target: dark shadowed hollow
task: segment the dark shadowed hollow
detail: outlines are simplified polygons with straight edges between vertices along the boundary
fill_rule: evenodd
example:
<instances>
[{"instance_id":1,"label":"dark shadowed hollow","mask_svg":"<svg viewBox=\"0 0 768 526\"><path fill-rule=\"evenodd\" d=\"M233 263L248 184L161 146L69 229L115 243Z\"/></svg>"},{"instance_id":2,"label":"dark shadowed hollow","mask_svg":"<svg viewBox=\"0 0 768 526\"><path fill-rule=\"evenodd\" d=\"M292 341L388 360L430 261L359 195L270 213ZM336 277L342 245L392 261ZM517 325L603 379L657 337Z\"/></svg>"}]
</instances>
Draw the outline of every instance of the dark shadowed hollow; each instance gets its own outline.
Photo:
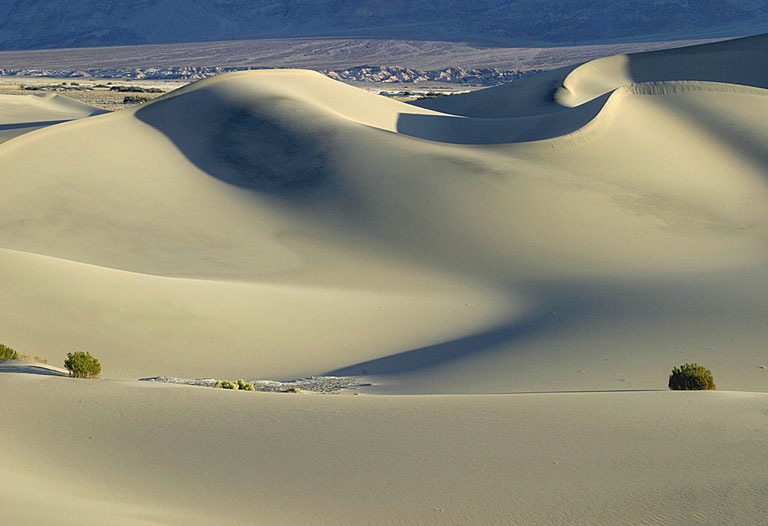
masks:
<instances>
[{"instance_id":1,"label":"dark shadowed hollow","mask_svg":"<svg viewBox=\"0 0 768 526\"><path fill-rule=\"evenodd\" d=\"M329 168L330 158L326 138L299 123L279 118L270 113L269 108L291 104L290 100L278 97L247 105L229 100L206 90L183 94L148 105L138 110L136 116L168 137L190 161L206 173L230 184L283 198L305 196L324 185L333 172Z\"/></svg>"}]
</instances>

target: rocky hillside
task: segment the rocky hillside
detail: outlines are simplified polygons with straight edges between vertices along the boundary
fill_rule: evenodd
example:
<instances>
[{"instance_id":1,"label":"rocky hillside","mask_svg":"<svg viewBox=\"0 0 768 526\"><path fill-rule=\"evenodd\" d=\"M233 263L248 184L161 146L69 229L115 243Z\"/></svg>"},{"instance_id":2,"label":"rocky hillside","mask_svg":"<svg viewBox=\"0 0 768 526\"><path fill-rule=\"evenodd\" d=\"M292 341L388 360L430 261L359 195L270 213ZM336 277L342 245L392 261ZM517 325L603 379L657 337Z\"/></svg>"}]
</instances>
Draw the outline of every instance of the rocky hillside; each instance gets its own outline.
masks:
<instances>
[{"instance_id":1,"label":"rocky hillside","mask_svg":"<svg viewBox=\"0 0 768 526\"><path fill-rule=\"evenodd\" d=\"M493 68L469 69L451 67L440 70L421 71L410 68L398 67L362 66L343 70L329 71L321 71L331 78L342 81L401 83L438 82L483 85L495 85L517 79L534 73L534 71L506 70Z\"/></svg>"},{"instance_id":2,"label":"rocky hillside","mask_svg":"<svg viewBox=\"0 0 768 526\"><path fill-rule=\"evenodd\" d=\"M0 3L0 50L53 48L132 44L184 42L249 38L310 36L348 36L397 39L502 42L575 42L619 40L673 31L676 35L706 35L715 32L725 36L768 31L768 2L763 0L659 0L644 2L625 0L540 0L427 0L417 2L402 0L227 0L5 0Z\"/></svg>"},{"instance_id":3,"label":"rocky hillside","mask_svg":"<svg viewBox=\"0 0 768 526\"><path fill-rule=\"evenodd\" d=\"M388 83L406 83L435 82L489 86L511 81L535 73L536 70L521 71L492 68L470 69L451 67L439 70L420 70L396 66L361 66L340 70L317 70L331 78L341 81ZM198 80L228 72L262 68L232 67L167 67L161 68L101 69L73 70L51 69L16 69L0 68L0 76L74 78L102 78L138 80Z\"/></svg>"}]
</instances>

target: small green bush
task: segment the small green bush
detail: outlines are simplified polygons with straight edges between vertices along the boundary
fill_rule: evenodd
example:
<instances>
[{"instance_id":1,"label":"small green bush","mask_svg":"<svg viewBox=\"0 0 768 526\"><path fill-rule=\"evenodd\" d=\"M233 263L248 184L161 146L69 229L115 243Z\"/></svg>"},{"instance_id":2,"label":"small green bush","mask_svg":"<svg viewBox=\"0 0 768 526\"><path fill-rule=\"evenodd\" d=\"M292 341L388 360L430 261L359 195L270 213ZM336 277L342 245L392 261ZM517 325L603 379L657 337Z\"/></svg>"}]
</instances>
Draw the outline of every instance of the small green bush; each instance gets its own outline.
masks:
<instances>
[{"instance_id":1,"label":"small green bush","mask_svg":"<svg viewBox=\"0 0 768 526\"><path fill-rule=\"evenodd\" d=\"M255 391L255 388L253 384L241 379L235 382L225 380L219 381L215 384L215 388L229 389L234 390Z\"/></svg>"},{"instance_id":2,"label":"small green bush","mask_svg":"<svg viewBox=\"0 0 768 526\"><path fill-rule=\"evenodd\" d=\"M668 387L672 390L715 390L716 388L711 371L695 363L687 363L673 369L669 377Z\"/></svg>"},{"instance_id":3,"label":"small green bush","mask_svg":"<svg viewBox=\"0 0 768 526\"><path fill-rule=\"evenodd\" d=\"M3 344L0 344L0 360L16 360L20 359L18 353L13 349Z\"/></svg>"},{"instance_id":4,"label":"small green bush","mask_svg":"<svg viewBox=\"0 0 768 526\"><path fill-rule=\"evenodd\" d=\"M241 379L237 383L240 390L251 391L255 391L255 388L253 384L245 381Z\"/></svg>"},{"instance_id":5,"label":"small green bush","mask_svg":"<svg viewBox=\"0 0 768 526\"><path fill-rule=\"evenodd\" d=\"M78 378L95 378L101 373L101 366L98 360L92 356L87 352L77 351L76 353L67 353L67 358L64 363L65 368L69 371L71 376Z\"/></svg>"}]
</instances>

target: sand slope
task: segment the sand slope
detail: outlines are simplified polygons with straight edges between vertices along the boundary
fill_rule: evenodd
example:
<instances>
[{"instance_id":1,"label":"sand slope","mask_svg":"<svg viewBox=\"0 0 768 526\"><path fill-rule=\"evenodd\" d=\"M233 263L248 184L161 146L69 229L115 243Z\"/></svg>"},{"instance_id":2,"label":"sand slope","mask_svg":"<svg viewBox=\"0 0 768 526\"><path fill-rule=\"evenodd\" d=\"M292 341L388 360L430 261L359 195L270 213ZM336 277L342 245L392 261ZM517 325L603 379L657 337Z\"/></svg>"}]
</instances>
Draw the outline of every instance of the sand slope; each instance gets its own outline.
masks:
<instances>
[{"instance_id":1,"label":"sand slope","mask_svg":"<svg viewBox=\"0 0 768 526\"><path fill-rule=\"evenodd\" d=\"M189 387L140 385L115 381L85 382L61 378L3 374L3 393L26 404L2 408L3 476L14 483L0 494L0 504L14 523L101 524L206 524L224 519L249 524L565 524L757 524L766 513L766 394L741 393L601 393L467 397L445 396L407 397L256 394ZM55 440L44 437L55 428Z\"/></svg>"},{"instance_id":2,"label":"sand slope","mask_svg":"<svg viewBox=\"0 0 768 526\"><path fill-rule=\"evenodd\" d=\"M134 110L73 120L11 138L0 145L0 252L3 343L61 364L68 350L87 349L101 359L106 380L89 382L9 371L0 374L0 388L10 403L3 413L3 479L19 481L1 496L19 522L80 521L91 507L95 523L205 523L223 517L239 522L404 523L751 523L765 515L765 427L768 324L768 101L764 36L728 43L596 61L507 87L448 97L419 108L365 93L310 72L291 70L235 73L195 83ZM368 377L367 396L265 395L138 383L136 378L160 375L231 378L289 378L327 373ZM670 368L693 360L712 368L720 393L643 393L664 388ZM83 464L76 460L92 447L95 455ZM70 415L77 404L89 411Z\"/></svg>"},{"instance_id":3,"label":"sand slope","mask_svg":"<svg viewBox=\"0 0 768 526\"><path fill-rule=\"evenodd\" d=\"M0 144L14 137L40 128L70 120L106 113L106 111L56 94L22 96L0 95Z\"/></svg>"}]
</instances>

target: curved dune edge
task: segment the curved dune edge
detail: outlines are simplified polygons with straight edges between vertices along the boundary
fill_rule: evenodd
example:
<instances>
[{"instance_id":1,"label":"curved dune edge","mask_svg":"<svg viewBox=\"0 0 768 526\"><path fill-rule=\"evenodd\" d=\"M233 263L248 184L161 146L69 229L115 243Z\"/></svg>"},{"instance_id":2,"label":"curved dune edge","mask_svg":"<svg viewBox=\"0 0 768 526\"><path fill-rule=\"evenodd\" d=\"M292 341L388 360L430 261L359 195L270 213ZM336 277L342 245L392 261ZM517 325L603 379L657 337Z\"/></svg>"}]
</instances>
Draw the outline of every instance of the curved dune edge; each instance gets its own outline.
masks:
<instances>
[{"instance_id":1,"label":"curved dune edge","mask_svg":"<svg viewBox=\"0 0 768 526\"><path fill-rule=\"evenodd\" d=\"M277 71L235 72L194 83L194 87L186 87L158 98L155 102L176 98L226 81L228 90L236 89L238 79L257 81L260 87L270 86L267 75L273 75L280 81L268 89L282 100L295 99L343 122L361 124L376 129L434 142L462 145L488 145L552 141L557 146L584 141L591 134L596 134L598 129L607 129L618 104L627 96L636 95L665 96L685 93L712 92L752 95L766 95L765 88L720 82L696 81L664 81L630 82L605 91L571 108L556 113L502 118L480 118L456 116L450 114L418 109L414 106L387 99L335 82L315 72L300 70ZM68 99L45 108L52 120L21 123L10 122L4 141L48 126L108 112ZM312 82L335 92L332 105L318 97L306 98L307 93L312 92ZM302 88L291 96L284 92L286 84L297 81ZM148 107L125 110L141 115L154 110L149 102ZM380 107L382 111L370 113L360 108ZM350 103L348 90L353 90L355 102ZM66 118L53 121L53 116ZM346 104L343 108L337 105L342 101ZM77 106L69 108L69 101ZM56 94L57 99L67 99Z\"/></svg>"},{"instance_id":2,"label":"curved dune edge","mask_svg":"<svg viewBox=\"0 0 768 526\"><path fill-rule=\"evenodd\" d=\"M51 93L33 94L24 96L12 95L0 95L2 102L2 119L4 123L12 122L11 115L29 117L32 113L36 118L40 113L47 114L57 113L67 114L72 118L80 118L98 114L109 113L109 111L81 102L59 94Z\"/></svg>"},{"instance_id":3,"label":"curved dune edge","mask_svg":"<svg viewBox=\"0 0 768 526\"><path fill-rule=\"evenodd\" d=\"M558 113L578 106L628 84L667 81L700 81L732 83L764 88L768 87L768 74L765 65L768 34L682 48L608 57L544 72L520 81L461 95L416 101L413 105L453 115L480 118L516 117Z\"/></svg>"},{"instance_id":4,"label":"curved dune edge","mask_svg":"<svg viewBox=\"0 0 768 526\"><path fill-rule=\"evenodd\" d=\"M577 106L628 84L687 80L694 81L731 83L762 88L768 87L768 77L763 68L754 66L764 61L765 54L768 50L768 34L684 48L600 58L578 66L568 73L555 93L554 98L559 104L569 107Z\"/></svg>"},{"instance_id":5,"label":"curved dune edge","mask_svg":"<svg viewBox=\"0 0 768 526\"><path fill-rule=\"evenodd\" d=\"M656 82L630 83L613 90L596 116L577 130L571 133L549 139L548 143L557 149L586 143L596 139L602 134L609 131L613 119L620 110L621 103L627 98L633 96L643 96L660 97L690 93L716 93L757 96L763 97L768 96L768 89L721 82L687 81L666 81Z\"/></svg>"},{"instance_id":6,"label":"curved dune edge","mask_svg":"<svg viewBox=\"0 0 768 526\"><path fill-rule=\"evenodd\" d=\"M0 95L0 144L24 134L56 124L100 114L108 113L107 111L57 94L23 95Z\"/></svg>"},{"instance_id":7,"label":"curved dune edge","mask_svg":"<svg viewBox=\"0 0 768 526\"><path fill-rule=\"evenodd\" d=\"M763 96L768 95L768 89L721 82L689 81L667 81L634 83L629 81L624 85L610 90L572 108L560 112L529 116L490 119L454 116L448 114L436 115L401 115L398 127L399 133L425 140L454 144L477 145L498 145L535 142L560 147L584 143L610 129L610 124L622 101L629 96L662 96L708 92ZM424 126L417 126L418 121L425 121Z\"/></svg>"}]
</instances>

